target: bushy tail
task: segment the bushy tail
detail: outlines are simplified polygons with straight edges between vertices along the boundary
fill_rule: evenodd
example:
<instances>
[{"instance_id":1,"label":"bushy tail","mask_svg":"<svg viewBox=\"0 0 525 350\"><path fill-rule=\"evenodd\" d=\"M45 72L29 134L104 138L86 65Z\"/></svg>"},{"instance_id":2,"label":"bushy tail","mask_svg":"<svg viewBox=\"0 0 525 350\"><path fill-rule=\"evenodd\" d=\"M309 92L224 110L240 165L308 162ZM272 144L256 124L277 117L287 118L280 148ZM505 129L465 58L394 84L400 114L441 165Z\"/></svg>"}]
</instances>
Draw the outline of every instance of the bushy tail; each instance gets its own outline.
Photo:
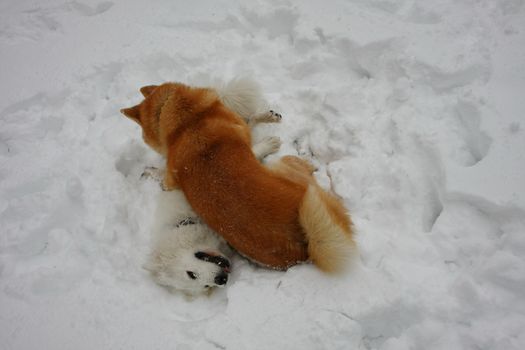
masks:
<instances>
[{"instance_id":1,"label":"bushy tail","mask_svg":"<svg viewBox=\"0 0 525 350\"><path fill-rule=\"evenodd\" d=\"M326 272L333 273L342 272L348 267L355 253L356 249L352 236L352 223L341 203L335 198L314 185L310 185L303 199L299 212L299 221L305 232L308 240L308 252L311 260L322 270Z\"/></svg>"},{"instance_id":2,"label":"bushy tail","mask_svg":"<svg viewBox=\"0 0 525 350\"><path fill-rule=\"evenodd\" d=\"M238 114L245 119L248 119L254 115L266 106L266 102L262 96L259 85L254 81L248 78L237 78L223 85L215 88L218 94L220 99L224 104L227 107Z\"/></svg>"}]
</instances>

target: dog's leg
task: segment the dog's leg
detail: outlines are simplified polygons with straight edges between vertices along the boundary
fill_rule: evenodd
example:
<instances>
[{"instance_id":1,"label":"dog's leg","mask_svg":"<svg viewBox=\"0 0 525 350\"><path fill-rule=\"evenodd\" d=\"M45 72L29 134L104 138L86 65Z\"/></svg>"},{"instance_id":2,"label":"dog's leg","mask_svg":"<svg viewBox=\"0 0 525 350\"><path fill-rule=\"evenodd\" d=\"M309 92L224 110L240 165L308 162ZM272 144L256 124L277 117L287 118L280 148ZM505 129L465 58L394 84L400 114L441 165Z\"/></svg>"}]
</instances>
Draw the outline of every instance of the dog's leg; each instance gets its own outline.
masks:
<instances>
[{"instance_id":1,"label":"dog's leg","mask_svg":"<svg viewBox=\"0 0 525 350\"><path fill-rule=\"evenodd\" d=\"M314 165L307 160L305 159L300 158L296 156L283 156L280 161L287 164L297 170L303 172L307 175L312 175L317 169Z\"/></svg>"},{"instance_id":2,"label":"dog's leg","mask_svg":"<svg viewBox=\"0 0 525 350\"><path fill-rule=\"evenodd\" d=\"M261 160L268 155L275 153L278 151L281 145L281 140L277 137L267 137L262 140L256 144L252 146L252 150L256 157Z\"/></svg>"},{"instance_id":3,"label":"dog's leg","mask_svg":"<svg viewBox=\"0 0 525 350\"><path fill-rule=\"evenodd\" d=\"M250 127L252 127L257 124L260 123L275 123L279 122L283 119L282 118L281 114L277 113L272 110L263 113L257 114L249 118L248 123Z\"/></svg>"},{"instance_id":4,"label":"dog's leg","mask_svg":"<svg viewBox=\"0 0 525 350\"><path fill-rule=\"evenodd\" d=\"M172 171L168 170L171 168L167 167L165 172L164 179L162 183L162 189L165 191L170 191L175 190L179 188L177 180L175 175Z\"/></svg>"},{"instance_id":5,"label":"dog's leg","mask_svg":"<svg viewBox=\"0 0 525 350\"><path fill-rule=\"evenodd\" d=\"M168 153L166 167L163 180L162 187L164 191L171 191L179 188L178 179L175 169L176 169L175 163L177 158L172 154Z\"/></svg>"},{"instance_id":6,"label":"dog's leg","mask_svg":"<svg viewBox=\"0 0 525 350\"><path fill-rule=\"evenodd\" d=\"M266 167L274 173L281 177L286 178L305 187L307 187L312 184L315 185L316 183L313 173L316 169L311 163L306 160L300 158L295 156L285 156L280 159L274 162L267 164L266 163Z\"/></svg>"}]
</instances>

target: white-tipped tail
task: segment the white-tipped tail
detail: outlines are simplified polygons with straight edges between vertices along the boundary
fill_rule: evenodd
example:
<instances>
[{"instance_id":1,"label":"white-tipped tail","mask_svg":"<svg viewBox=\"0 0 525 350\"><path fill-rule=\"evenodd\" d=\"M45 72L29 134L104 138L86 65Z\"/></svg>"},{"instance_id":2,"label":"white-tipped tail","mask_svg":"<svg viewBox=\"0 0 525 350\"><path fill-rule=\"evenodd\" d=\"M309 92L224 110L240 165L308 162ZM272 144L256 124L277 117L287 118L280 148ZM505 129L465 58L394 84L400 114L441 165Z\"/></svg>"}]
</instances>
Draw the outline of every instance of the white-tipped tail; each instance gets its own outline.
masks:
<instances>
[{"instance_id":1,"label":"white-tipped tail","mask_svg":"<svg viewBox=\"0 0 525 350\"><path fill-rule=\"evenodd\" d=\"M235 112L245 119L249 119L250 118L261 110L266 107L266 102L262 96L259 85L254 81L248 78L237 78L221 86L216 88L218 94L220 99L227 107Z\"/></svg>"},{"instance_id":2,"label":"white-tipped tail","mask_svg":"<svg viewBox=\"0 0 525 350\"><path fill-rule=\"evenodd\" d=\"M341 272L349 267L356 250L355 244L352 238L352 228L350 219L347 215L345 209L338 200L320 189L314 185L310 185L303 199L299 213L299 221L306 234L308 241L308 252L311 260L322 270L326 272L333 273Z\"/></svg>"}]
</instances>

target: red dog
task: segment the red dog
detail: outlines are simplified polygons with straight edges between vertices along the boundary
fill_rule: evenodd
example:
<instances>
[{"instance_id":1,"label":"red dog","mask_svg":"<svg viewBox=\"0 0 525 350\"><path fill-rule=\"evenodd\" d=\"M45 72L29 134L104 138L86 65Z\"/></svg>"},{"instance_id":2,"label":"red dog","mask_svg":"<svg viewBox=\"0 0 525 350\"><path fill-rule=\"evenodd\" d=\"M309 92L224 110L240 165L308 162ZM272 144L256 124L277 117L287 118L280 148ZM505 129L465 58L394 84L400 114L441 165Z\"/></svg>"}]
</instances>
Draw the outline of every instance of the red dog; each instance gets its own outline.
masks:
<instances>
[{"instance_id":1,"label":"red dog","mask_svg":"<svg viewBox=\"0 0 525 350\"><path fill-rule=\"evenodd\" d=\"M311 260L321 269L328 272L336 272L346 267L355 247L352 237L351 221L340 201L320 188L312 175L313 167L307 161L289 155L270 166L262 165L252 151L251 133L247 123L238 115L223 104L215 90L206 88L195 88L176 83L168 83L158 86L148 86L140 89L146 99L136 106L120 111L141 125L145 142L168 159L164 179L165 190L180 188L197 214L241 254L260 264L277 269L285 269L300 262Z\"/></svg>"}]
</instances>

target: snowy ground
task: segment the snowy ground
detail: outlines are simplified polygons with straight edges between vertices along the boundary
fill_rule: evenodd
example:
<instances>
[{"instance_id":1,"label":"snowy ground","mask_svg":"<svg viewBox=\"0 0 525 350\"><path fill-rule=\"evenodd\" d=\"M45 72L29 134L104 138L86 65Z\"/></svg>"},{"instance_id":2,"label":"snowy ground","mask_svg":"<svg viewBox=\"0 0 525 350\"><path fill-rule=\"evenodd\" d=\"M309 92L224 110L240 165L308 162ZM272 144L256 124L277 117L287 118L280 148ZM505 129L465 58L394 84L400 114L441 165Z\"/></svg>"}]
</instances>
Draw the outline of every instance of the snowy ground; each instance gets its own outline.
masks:
<instances>
[{"instance_id":1,"label":"snowy ground","mask_svg":"<svg viewBox=\"0 0 525 350\"><path fill-rule=\"evenodd\" d=\"M288 1L123 1L12 0L0 2L0 349L514 349L525 349L525 95L525 8L523 0L416 0ZM141 142L139 127L121 116L117 110L140 101L139 86L171 80L200 84L241 74L257 78L273 107L285 116L282 125L260 127L255 136L278 135L285 142L279 154L299 154L313 159L319 167L318 181L342 195L355 221L361 257L350 275L334 278L324 276L311 265L297 266L284 273L257 268L236 256L230 284L213 295L190 302L155 285L141 266L146 258L158 185L138 178L145 165L159 165L163 162Z\"/></svg>"}]
</instances>

